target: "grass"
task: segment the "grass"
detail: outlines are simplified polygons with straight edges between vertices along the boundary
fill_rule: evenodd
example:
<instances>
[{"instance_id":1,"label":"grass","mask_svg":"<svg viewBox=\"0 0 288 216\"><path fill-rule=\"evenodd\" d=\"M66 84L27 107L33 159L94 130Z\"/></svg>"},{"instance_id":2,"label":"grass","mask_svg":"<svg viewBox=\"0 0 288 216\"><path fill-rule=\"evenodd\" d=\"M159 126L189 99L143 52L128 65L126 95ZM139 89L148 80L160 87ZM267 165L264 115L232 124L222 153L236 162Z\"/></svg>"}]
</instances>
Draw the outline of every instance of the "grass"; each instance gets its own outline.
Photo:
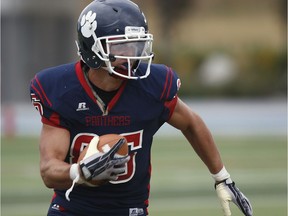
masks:
<instances>
[{"instance_id":1,"label":"grass","mask_svg":"<svg viewBox=\"0 0 288 216\"><path fill-rule=\"evenodd\" d=\"M210 216L223 215L213 187L213 183L208 171L189 145L182 137L168 138L156 137L152 149L152 160L153 164L151 186L150 206L149 211L152 216L189 216L193 215ZM287 154L286 137L254 136L247 137L215 137L227 168L238 186L249 198L253 205L254 215L269 216L287 216ZM53 192L45 187L40 177L39 168L38 139L31 137L16 137L14 138L2 138L1 149L1 205L2 215L9 216L34 216L45 215ZM232 216L242 215L236 207L232 205Z\"/></svg>"}]
</instances>

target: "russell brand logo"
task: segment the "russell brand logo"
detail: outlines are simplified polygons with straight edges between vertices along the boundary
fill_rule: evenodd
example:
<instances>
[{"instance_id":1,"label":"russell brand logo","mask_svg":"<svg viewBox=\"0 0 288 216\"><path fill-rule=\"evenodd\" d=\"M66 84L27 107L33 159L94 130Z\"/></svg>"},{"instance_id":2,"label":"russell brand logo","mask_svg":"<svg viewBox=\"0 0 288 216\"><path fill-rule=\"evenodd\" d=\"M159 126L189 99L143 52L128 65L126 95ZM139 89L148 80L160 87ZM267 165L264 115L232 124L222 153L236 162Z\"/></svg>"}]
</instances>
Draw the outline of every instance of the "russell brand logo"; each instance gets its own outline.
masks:
<instances>
[{"instance_id":1,"label":"russell brand logo","mask_svg":"<svg viewBox=\"0 0 288 216\"><path fill-rule=\"evenodd\" d=\"M77 107L76 111L80 111L89 110L89 109L90 108L86 107L86 103L84 102L80 102L78 105L78 109Z\"/></svg>"}]
</instances>

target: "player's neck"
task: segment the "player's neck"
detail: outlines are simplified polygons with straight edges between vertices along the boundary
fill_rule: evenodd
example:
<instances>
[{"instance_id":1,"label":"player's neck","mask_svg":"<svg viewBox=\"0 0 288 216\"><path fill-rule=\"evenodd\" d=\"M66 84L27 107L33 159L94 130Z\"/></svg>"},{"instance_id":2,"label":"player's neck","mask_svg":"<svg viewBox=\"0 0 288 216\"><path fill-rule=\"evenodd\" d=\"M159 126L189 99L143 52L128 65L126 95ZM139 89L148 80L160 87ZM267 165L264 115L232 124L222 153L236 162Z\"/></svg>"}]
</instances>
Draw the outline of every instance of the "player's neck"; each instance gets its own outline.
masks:
<instances>
[{"instance_id":1,"label":"player's neck","mask_svg":"<svg viewBox=\"0 0 288 216\"><path fill-rule=\"evenodd\" d=\"M108 92L111 91L118 90L121 85L123 81L122 79L118 79L113 77L114 76L109 75L109 73L105 70L101 68L99 69L89 69L88 73L87 74L88 78L94 85L103 90Z\"/></svg>"}]
</instances>

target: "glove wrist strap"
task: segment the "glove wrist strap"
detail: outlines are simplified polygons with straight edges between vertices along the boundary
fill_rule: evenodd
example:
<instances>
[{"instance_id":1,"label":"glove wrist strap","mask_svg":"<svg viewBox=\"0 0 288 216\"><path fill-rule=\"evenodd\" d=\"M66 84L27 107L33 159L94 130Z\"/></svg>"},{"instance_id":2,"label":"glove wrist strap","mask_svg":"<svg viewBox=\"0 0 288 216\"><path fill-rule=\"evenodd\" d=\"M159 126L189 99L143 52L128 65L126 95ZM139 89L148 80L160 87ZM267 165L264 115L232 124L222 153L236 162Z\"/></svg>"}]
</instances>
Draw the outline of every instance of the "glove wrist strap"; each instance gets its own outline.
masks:
<instances>
[{"instance_id":1,"label":"glove wrist strap","mask_svg":"<svg viewBox=\"0 0 288 216\"><path fill-rule=\"evenodd\" d=\"M76 176L79 176L80 175L79 170L79 165L77 163L73 163L75 164L72 164L70 168L69 173L70 178L72 181L78 177Z\"/></svg>"},{"instance_id":2,"label":"glove wrist strap","mask_svg":"<svg viewBox=\"0 0 288 216\"><path fill-rule=\"evenodd\" d=\"M70 179L73 181L71 187L66 191L65 196L68 201L70 201L70 200L69 196L73 189L76 183L80 184L84 183L84 182L80 175L79 169L79 165L76 163L75 163L71 165L69 172Z\"/></svg>"},{"instance_id":3,"label":"glove wrist strap","mask_svg":"<svg viewBox=\"0 0 288 216\"><path fill-rule=\"evenodd\" d=\"M223 167L219 172L215 174L211 174L212 178L217 182L220 182L229 178L230 178L230 174L229 174L224 166Z\"/></svg>"}]
</instances>

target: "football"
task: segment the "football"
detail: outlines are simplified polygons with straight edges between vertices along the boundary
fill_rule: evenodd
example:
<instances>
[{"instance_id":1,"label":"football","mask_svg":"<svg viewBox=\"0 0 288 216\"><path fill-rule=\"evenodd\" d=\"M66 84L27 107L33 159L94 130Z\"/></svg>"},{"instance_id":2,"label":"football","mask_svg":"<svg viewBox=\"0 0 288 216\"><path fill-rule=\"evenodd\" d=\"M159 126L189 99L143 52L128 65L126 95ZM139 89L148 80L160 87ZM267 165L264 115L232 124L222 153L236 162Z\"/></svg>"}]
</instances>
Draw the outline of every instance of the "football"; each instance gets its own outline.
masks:
<instances>
[{"instance_id":1,"label":"football","mask_svg":"<svg viewBox=\"0 0 288 216\"><path fill-rule=\"evenodd\" d=\"M78 163L82 160L87 158L92 155L100 152L105 153L109 151L120 139L124 139L126 141L125 142L117 152L115 155L116 157L119 156L127 156L128 154L128 144L126 138L120 135L116 134L108 134L100 136L95 136L80 154L78 159ZM108 183L109 180L91 180L84 183L87 185L90 186L99 186Z\"/></svg>"}]
</instances>

